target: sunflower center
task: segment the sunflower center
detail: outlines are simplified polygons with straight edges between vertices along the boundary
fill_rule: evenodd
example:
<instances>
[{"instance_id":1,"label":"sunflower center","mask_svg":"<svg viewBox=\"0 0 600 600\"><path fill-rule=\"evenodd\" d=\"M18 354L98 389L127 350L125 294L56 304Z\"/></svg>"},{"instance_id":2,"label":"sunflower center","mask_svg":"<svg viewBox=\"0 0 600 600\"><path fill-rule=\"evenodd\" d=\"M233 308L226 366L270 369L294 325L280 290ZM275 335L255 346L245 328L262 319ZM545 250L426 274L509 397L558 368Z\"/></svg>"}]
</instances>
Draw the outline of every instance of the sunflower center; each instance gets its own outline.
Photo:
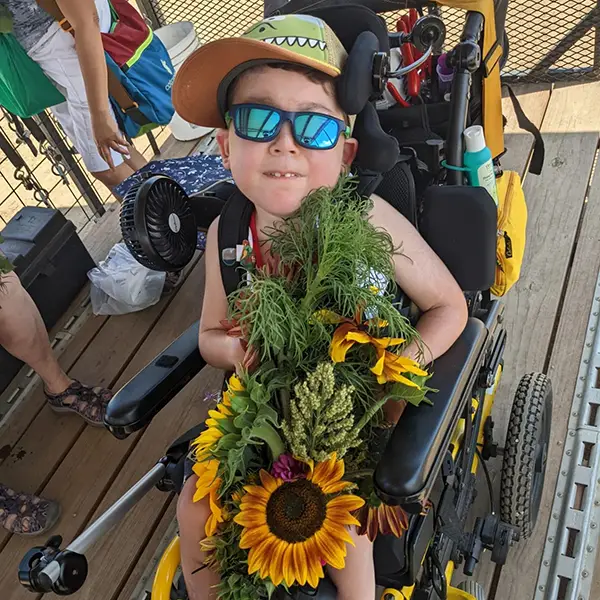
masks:
<instances>
[{"instance_id":1,"label":"sunflower center","mask_svg":"<svg viewBox=\"0 0 600 600\"><path fill-rule=\"evenodd\" d=\"M326 499L320 487L305 479L285 483L272 493L267 506L267 523L271 532L279 538L291 543L298 543L310 538L321 528L326 517Z\"/></svg>"}]
</instances>

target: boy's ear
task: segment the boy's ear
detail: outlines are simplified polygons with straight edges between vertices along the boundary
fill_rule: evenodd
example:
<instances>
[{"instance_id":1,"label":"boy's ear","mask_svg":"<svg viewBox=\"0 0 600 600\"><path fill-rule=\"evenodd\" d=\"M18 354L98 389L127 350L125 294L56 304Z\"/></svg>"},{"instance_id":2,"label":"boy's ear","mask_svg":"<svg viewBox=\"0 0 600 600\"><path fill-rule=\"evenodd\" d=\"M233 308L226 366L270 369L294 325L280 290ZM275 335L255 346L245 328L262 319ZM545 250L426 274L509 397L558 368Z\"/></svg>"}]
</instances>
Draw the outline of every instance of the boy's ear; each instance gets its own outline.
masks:
<instances>
[{"instance_id":1,"label":"boy's ear","mask_svg":"<svg viewBox=\"0 0 600 600\"><path fill-rule=\"evenodd\" d=\"M342 161L342 165L346 171L350 166L351 166L356 156L358 149L358 141L354 138L351 138L344 140L344 145Z\"/></svg>"},{"instance_id":2,"label":"boy's ear","mask_svg":"<svg viewBox=\"0 0 600 600\"><path fill-rule=\"evenodd\" d=\"M229 132L227 129L218 129L216 135L216 140L219 147L220 152L222 159L224 168L230 169L230 155Z\"/></svg>"}]
</instances>

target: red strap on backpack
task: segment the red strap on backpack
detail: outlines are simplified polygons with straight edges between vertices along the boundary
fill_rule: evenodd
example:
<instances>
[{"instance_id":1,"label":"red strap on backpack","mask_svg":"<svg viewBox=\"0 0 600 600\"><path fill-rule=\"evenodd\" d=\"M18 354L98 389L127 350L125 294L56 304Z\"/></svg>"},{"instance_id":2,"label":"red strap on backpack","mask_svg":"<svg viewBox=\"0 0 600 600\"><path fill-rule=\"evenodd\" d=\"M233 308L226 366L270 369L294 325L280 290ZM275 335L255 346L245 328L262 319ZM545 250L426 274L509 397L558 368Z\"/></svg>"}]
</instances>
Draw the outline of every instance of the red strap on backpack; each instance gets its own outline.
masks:
<instances>
[{"instance_id":1,"label":"red strap on backpack","mask_svg":"<svg viewBox=\"0 0 600 600\"><path fill-rule=\"evenodd\" d=\"M116 18L116 23L110 33L102 33L103 45L105 50L117 64L121 68L127 65L137 52L151 36L151 31L141 15L127 0L109 0L113 15L113 22Z\"/></svg>"}]
</instances>

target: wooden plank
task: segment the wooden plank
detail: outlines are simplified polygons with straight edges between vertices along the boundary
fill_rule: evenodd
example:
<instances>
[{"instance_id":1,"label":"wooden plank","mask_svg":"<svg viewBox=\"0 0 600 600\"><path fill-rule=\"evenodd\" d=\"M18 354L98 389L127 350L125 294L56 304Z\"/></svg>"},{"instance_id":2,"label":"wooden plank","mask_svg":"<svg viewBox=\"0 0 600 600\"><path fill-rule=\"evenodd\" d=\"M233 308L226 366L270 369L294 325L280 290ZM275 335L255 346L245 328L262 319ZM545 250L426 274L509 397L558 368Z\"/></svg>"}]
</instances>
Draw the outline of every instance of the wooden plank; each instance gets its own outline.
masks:
<instances>
[{"instance_id":1,"label":"wooden plank","mask_svg":"<svg viewBox=\"0 0 600 600\"><path fill-rule=\"evenodd\" d=\"M564 449L564 442L567 432L567 425L570 414L587 327L588 318L594 297L596 280L600 267L600 234L597 227L600 222L600 173L597 169L589 198L583 215L580 232L556 334L556 339L550 358L548 372L553 385L552 443L549 449L546 478L539 519L533 535L526 544L518 544L503 572L502 589L507 598L517 597L532 598L537 579L540 560L546 537L547 527L555 491L556 482ZM598 594L589 597L598 598Z\"/></svg>"},{"instance_id":2,"label":"wooden plank","mask_svg":"<svg viewBox=\"0 0 600 600\"><path fill-rule=\"evenodd\" d=\"M96 264L105 259L112 246L122 240L119 222L120 216L120 204L116 199L105 204L106 213L96 220L88 223L81 231L79 235Z\"/></svg>"},{"instance_id":3,"label":"wooden plank","mask_svg":"<svg viewBox=\"0 0 600 600\"><path fill-rule=\"evenodd\" d=\"M177 533L176 512L177 499L173 498L169 503L155 530L122 588L117 600L140 600L144 598L144 591L151 591L155 570L165 549Z\"/></svg>"},{"instance_id":4,"label":"wooden plank","mask_svg":"<svg viewBox=\"0 0 600 600\"><path fill-rule=\"evenodd\" d=\"M154 156L152 160L166 160L164 159L183 157L189 155L196 146L199 140L193 140L185 142L179 141L174 138L171 134L162 146L160 155Z\"/></svg>"},{"instance_id":5,"label":"wooden plank","mask_svg":"<svg viewBox=\"0 0 600 600\"><path fill-rule=\"evenodd\" d=\"M42 408L29 425L25 434L12 444L10 454L0 465L0 481L16 489L30 492L39 493L62 460L86 427L85 421L74 415L66 414L58 416L46 405L41 388L40 391ZM146 336L173 299L171 295L144 311L116 317L110 317L97 334L93 345L89 345L68 371L69 375L82 381L111 387ZM10 535L3 528L0 532L0 548Z\"/></svg>"},{"instance_id":6,"label":"wooden plank","mask_svg":"<svg viewBox=\"0 0 600 600\"><path fill-rule=\"evenodd\" d=\"M127 455L139 440L141 432L125 440L118 440L102 429L82 425L83 431L76 437L71 434L71 442L60 465L41 493L47 497L55 499L60 502L63 512L61 520L56 529L67 540L71 540L82 530L121 468ZM120 376L115 386L116 390L176 337L195 319L194 309L198 305L198 287L202 284L204 275L203 265L198 264L174 297L152 334L140 348L126 370ZM15 580L14 573L19 560L31 545L31 540L13 536L0 554L0 589L10 589L10 594L2 599L31 598L31 594L22 589ZM156 442L151 453L144 459L137 453L138 467L145 472L164 450L165 445ZM147 328L139 324L137 331L128 328L129 336L145 336ZM103 355L103 347L98 339L89 353L95 356ZM177 410L181 413L173 417L176 421L190 415L190 409L179 406ZM165 424L158 418L155 427L160 430ZM164 434L168 436L176 429L165 428ZM71 418L71 422L79 424L80 420ZM129 361L129 356L123 356L125 363ZM94 368L92 362L85 368Z\"/></svg>"},{"instance_id":7,"label":"wooden plank","mask_svg":"<svg viewBox=\"0 0 600 600\"><path fill-rule=\"evenodd\" d=\"M599 138L600 118L591 108L600 91L600 84L554 88L541 129L546 143L546 165L541 177L528 176L524 185L529 211L527 246L520 280L506 297L506 323L508 342L504 356L505 368L494 409L496 440L503 445L514 392L521 377L527 372L544 370L555 325L559 319L563 292ZM513 586L513 597L531 598L537 574L548 514L548 499L546 495L535 537L527 544L521 543L513 549L503 573L501 585L503 596L511 597L505 586ZM482 582L490 582L493 565L487 560L481 563L476 578ZM580 351L570 334L569 339L571 354L569 361L571 368L578 369L572 354ZM546 493L552 495L556 473L548 473ZM553 433L553 445L563 441L558 427ZM501 463L497 460L492 470L498 475ZM498 496L499 477L495 476L495 491ZM558 468L555 463L548 466L549 472Z\"/></svg>"},{"instance_id":8,"label":"wooden plank","mask_svg":"<svg viewBox=\"0 0 600 600\"><path fill-rule=\"evenodd\" d=\"M525 372L543 369L563 289L563 284L568 267L599 138L600 116L592 107L600 92L600 83L558 88L554 89L542 127L546 148L546 165L541 177L527 176L524 186L528 207L527 245L520 280L506 296L508 344L505 354L505 370L498 396L500 400L495 408L495 416L498 423L496 433L503 438L511 402L503 399L511 398L520 378Z\"/></svg>"},{"instance_id":9,"label":"wooden plank","mask_svg":"<svg viewBox=\"0 0 600 600\"><path fill-rule=\"evenodd\" d=\"M10 412L10 418L5 421L0 428L0 439L2 443L0 450L0 465L8 457L27 429L45 405L46 401L40 384L27 399ZM84 324L64 351L58 358L58 362L65 371L69 372L81 354L89 345L107 320L107 317L92 317ZM40 487L38 483L30 482L34 487L28 486L21 491L34 492Z\"/></svg>"},{"instance_id":10,"label":"wooden plank","mask_svg":"<svg viewBox=\"0 0 600 600\"><path fill-rule=\"evenodd\" d=\"M208 367L187 385L147 428L95 515L97 517L128 490L155 462L169 445L181 434L204 420L209 406L203 399L205 392L219 389L222 382L222 372ZM100 597L108 599L117 597L140 553L159 521L165 506L170 500L169 496L153 489L129 514L119 525L118 533L106 536L104 540L93 547L87 556L93 576L89 578L85 588L74 596L74 600L95 600Z\"/></svg>"},{"instance_id":11,"label":"wooden plank","mask_svg":"<svg viewBox=\"0 0 600 600\"><path fill-rule=\"evenodd\" d=\"M95 515L97 516L116 500L150 468L172 441L188 429L202 421L205 417L208 406L203 400L205 393L220 388L222 381L222 371L207 368L189 383L146 429ZM169 499L165 494L152 492L120 525L119 536L107 536L106 540L95 547L88 557L90 565L94 565L94 577L80 594L81 598L97 598L101 592L105 598L116 596L126 581L130 569L145 544L144 539L154 528ZM201 277L186 288L187 303L165 314L159 325L150 335L142 350L150 347L152 357L162 350L167 343L187 327L199 314L203 293L203 271L197 270ZM128 381L148 360L139 358L141 351L121 377L122 384ZM187 321L182 319L183 313L189 317ZM182 288L179 297L185 292Z\"/></svg>"},{"instance_id":12,"label":"wooden plank","mask_svg":"<svg viewBox=\"0 0 600 600\"><path fill-rule=\"evenodd\" d=\"M532 135L520 129L516 117L512 102L508 96L508 91L503 99L503 112L507 119L505 131L505 140L506 154L501 158L502 167L506 170L515 170L523 176L526 170L534 139ZM513 88L523 110L529 119L539 128L547 109L551 93L550 85L521 85Z\"/></svg>"}]
</instances>

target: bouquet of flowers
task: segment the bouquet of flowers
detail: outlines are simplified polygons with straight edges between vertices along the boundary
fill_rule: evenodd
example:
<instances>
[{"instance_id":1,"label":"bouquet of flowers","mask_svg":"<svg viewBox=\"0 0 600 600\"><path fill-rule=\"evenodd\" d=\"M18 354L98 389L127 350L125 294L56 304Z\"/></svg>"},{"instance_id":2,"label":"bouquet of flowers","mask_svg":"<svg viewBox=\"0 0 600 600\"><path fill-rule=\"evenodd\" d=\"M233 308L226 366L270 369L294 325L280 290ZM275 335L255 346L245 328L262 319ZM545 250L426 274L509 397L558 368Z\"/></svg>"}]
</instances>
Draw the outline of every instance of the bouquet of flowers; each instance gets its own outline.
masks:
<instances>
[{"instance_id":1,"label":"bouquet of flowers","mask_svg":"<svg viewBox=\"0 0 600 600\"><path fill-rule=\"evenodd\" d=\"M401 536L408 523L402 508L385 505L374 493L373 474L380 450L384 420L382 406L390 400L403 400L417 405L426 400L428 373L420 362L402 355L403 349L412 342L423 351L417 332L395 304L393 254L398 251L387 232L376 229L367 219L371 201L358 195L352 178L342 178L334 189L320 189L308 196L298 211L269 231L271 261L260 270L247 260L247 284L229 297L228 335L239 336L247 350L243 373L231 376L217 406L209 412L206 428L193 444L194 470L199 477L194 501L209 498L211 513L202 545L208 556L207 564L220 573L219 599L269 598L277 586L308 585L316 589L327 565L343 569L351 525L372 540L380 533Z\"/></svg>"}]
</instances>

